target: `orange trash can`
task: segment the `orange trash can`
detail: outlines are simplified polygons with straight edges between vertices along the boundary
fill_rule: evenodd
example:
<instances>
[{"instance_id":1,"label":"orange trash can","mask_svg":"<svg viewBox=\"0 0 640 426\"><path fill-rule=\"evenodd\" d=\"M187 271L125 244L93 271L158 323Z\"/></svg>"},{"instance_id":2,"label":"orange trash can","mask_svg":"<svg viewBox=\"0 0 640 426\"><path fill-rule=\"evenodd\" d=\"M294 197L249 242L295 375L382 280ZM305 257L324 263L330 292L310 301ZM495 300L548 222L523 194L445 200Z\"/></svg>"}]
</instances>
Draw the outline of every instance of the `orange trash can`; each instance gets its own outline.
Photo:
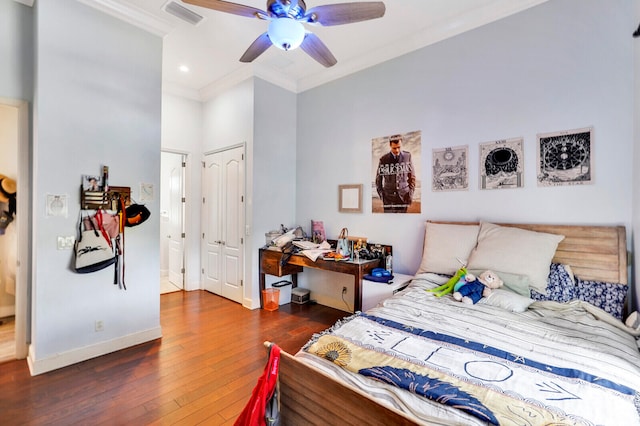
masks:
<instances>
[{"instance_id":1,"label":"orange trash can","mask_svg":"<svg viewBox=\"0 0 640 426\"><path fill-rule=\"evenodd\" d=\"M263 301L263 306L265 310L272 311L278 310L279 306L279 300L280 290L275 288L267 288L262 291Z\"/></svg>"}]
</instances>

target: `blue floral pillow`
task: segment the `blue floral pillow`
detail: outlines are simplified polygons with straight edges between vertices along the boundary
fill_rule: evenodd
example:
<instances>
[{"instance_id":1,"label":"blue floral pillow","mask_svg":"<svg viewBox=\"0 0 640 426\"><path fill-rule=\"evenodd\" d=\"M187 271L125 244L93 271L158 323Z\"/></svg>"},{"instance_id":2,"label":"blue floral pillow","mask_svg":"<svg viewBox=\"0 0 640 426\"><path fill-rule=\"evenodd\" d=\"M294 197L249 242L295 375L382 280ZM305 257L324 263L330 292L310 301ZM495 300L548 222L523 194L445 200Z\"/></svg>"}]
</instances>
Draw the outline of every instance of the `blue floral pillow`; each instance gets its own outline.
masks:
<instances>
[{"instance_id":1,"label":"blue floral pillow","mask_svg":"<svg viewBox=\"0 0 640 426\"><path fill-rule=\"evenodd\" d=\"M628 291L628 285L624 285L613 283L590 281L582 280L576 276L577 284L577 295L578 299L585 301L597 307L602 309L620 320L622 320L626 295Z\"/></svg>"},{"instance_id":2,"label":"blue floral pillow","mask_svg":"<svg viewBox=\"0 0 640 426\"><path fill-rule=\"evenodd\" d=\"M550 266L550 272L547 281L546 293L544 294L532 289L530 291L532 299L536 301L554 301L562 303L571 301L577 298L577 288L575 284L573 276L569 268L562 264L556 263L552 263Z\"/></svg>"}]
</instances>

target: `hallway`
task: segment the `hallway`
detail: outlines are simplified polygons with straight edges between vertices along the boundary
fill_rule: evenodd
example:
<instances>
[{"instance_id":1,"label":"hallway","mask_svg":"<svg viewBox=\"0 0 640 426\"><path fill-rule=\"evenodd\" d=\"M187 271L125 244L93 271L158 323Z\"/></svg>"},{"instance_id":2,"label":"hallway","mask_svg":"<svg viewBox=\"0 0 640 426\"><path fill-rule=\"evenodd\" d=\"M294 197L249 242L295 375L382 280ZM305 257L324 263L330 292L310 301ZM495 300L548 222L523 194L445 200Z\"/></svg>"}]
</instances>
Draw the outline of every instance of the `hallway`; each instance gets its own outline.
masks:
<instances>
[{"instance_id":1,"label":"hallway","mask_svg":"<svg viewBox=\"0 0 640 426\"><path fill-rule=\"evenodd\" d=\"M8 361L15 359L15 354L16 350L15 343L15 317L11 316L11 317L0 318L0 362Z\"/></svg>"}]
</instances>

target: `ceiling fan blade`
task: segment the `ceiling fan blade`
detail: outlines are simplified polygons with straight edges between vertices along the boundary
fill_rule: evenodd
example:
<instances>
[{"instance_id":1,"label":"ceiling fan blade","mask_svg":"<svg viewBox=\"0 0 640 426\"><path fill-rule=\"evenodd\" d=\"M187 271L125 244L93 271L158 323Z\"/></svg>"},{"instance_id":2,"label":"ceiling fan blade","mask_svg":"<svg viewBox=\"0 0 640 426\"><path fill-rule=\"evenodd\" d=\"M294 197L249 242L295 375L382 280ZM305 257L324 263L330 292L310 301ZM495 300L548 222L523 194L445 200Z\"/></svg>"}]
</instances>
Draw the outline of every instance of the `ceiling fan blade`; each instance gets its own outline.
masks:
<instances>
[{"instance_id":1,"label":"ceiling fan blade","mask_svg":"<svg viewBox=\"0 0 640 426\"><path fill-rule=\"evenodd\" d=\"M326 67L331 67L337 63L336 59L319 37L312 33L307 33L300 47L305 52L322 65Z\"/></svg>"},{"instance_id":2,"label":"ceiling fan blade","mask_svg":"<svg viewBox=\"0 0 640 426\"><path fill-rule=\"evenodd\" d=\"M254 41L244 53L240 59L240 62L244 62L246 63L251 62L254 60L270 47L272 43L267 33L263 33Z\"/></svg>"},{"instance_id":3,"label":"ceiling fan blade","mask_svg":"<svg viewBox=\"0 0 640 426\"><path fill-rule=\"evenodd\" d=\"M347 3L324 5L311 8L305 15L305 20L310 23L318 23L324 26L329 26L338 25L374 19L384 16L386 9L383 2L361 2L359 3Z\"/></svg>"},{"instance_id":4,"label":"ceiling fan blade","mask_svg":"<svg viewBox=\"0 0 640 426\"><path fill-rule=\"evenodd\" d=\"M266 12L259 9L248 6L220 0L181 0L186 3L218 11L232 14L252 18L257 17L263 19L269 17Z\"/></svg>"}]
</instances>

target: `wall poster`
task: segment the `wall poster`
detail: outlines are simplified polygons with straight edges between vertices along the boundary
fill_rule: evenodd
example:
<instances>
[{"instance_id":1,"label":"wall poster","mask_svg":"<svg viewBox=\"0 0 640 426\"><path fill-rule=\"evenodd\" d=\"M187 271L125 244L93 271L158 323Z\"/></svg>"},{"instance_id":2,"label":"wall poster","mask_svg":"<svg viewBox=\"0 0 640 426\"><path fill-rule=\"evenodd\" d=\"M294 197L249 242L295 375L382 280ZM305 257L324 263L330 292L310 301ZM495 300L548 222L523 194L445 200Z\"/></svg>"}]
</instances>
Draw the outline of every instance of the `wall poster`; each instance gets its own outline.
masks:
<instances>
[{"instance_id":1,"label":"wall poster","mask_svg":"<svg viewBox=\"0 0 640 426\"><path fill-rule=\"evenodd\" d=\"M593 127L559 132L541 134L537 134L538 156L538 167L537 174L538 186L578 185L592 183L593 179L593 155L592 157Z\"/></svg>"},{"instance_id":2,"label":"wall poster","mask_svg":"<svg viewBox=\"0 0 640 426\"><path fill-rule=\"evenodd\" d=\"M501 140L490 142L480 144L480 189L496 189L519 188L523 186L524 167L523 146L523 138L512 138L514 139Z\"/></svg>"},{"instance_id":3,"label":"wall poster","mask_svg":"<svg viewBox=\"0 0 640 426\"><path fill-rule=\"evenodd\" d=\"M432 191L445 191L468 190L469 177L468 174L468 145L466 146L451 147L439 149L433 149L432 154Z\"/></svg>"},{"instance_id":4,"label":"wall poster","mask_svg":"<svg viewBox=\"0 0 640 426\"><path fill-rule=\"evenodd\" d=\"M421 153L421 131L414 131L406 133L380 137L372 139L372 213L421 213L421 188L420 175Z\"/></svg>"}]
</instances>

